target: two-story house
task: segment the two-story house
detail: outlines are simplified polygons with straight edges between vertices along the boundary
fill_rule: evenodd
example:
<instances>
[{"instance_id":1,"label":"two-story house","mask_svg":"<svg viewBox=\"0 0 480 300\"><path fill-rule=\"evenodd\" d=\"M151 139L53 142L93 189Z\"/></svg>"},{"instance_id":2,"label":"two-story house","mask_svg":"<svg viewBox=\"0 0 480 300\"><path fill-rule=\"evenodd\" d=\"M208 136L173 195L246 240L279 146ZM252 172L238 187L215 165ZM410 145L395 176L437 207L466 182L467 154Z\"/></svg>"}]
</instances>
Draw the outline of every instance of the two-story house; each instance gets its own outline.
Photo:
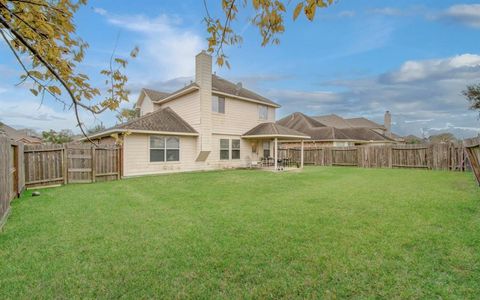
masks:
<instances>
[{"instance_id":1,"label":"two-story house","mask_svg":"<svg viewBox=\"0 0 480 300\"><path fill-rule=\"evenodd\" d=\"M278 140L294 140L301 141L309 137L302 133L275 123L276 111L280 106L276 103L245 88L240 83L236 84L212 74L212 57L202 50L195 58L195 81L171 94L143 88L135 107L139 110L140 117L132 121L118 125L89 137L106 144L113 141L112 134L120 137L123 150L123 175L128 176L159 173L246 167L253 161L268 157L273 157L276 165L277 147Z\"/></svg>"}]
</instances>

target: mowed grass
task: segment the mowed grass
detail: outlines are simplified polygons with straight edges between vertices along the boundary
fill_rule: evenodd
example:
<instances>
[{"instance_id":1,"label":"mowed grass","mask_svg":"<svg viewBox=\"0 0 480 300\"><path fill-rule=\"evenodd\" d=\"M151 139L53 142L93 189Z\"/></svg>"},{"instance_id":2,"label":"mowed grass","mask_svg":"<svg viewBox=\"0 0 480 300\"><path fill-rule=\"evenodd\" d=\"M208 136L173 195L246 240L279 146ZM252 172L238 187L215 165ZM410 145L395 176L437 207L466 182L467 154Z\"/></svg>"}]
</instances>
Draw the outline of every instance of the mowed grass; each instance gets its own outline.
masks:
<instances>
[{"instance_id":1,"label":"mowed grass","mask_svg":"<svg viewBox=\"0 0 480 300\"><path fill-rule=\"evenodd\" d=\"M68 186L43 190L40 197L31 197L29 192L13 203L12 213L0 237L0 292L3 298L269 298L475 298L480 294L480 193L471 174L434 171L311 167L300 173L278 173L244 170L181 174L136 178L113 182Z\"/></svg>"}]
</instances>

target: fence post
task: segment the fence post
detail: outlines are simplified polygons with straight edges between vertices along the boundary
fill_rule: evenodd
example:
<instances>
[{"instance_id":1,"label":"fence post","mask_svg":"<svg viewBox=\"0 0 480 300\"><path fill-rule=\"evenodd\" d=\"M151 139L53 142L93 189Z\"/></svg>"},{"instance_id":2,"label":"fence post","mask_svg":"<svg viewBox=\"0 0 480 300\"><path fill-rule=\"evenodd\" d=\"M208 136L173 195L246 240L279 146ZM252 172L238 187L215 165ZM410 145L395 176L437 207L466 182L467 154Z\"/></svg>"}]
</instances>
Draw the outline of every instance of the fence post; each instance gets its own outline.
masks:
<instances>
[{"instance_id":1,"label":"fence post","mask_svg":"<svg viewBox=\"0 0 480 300\"><path fill-rule=\"evenodd\" d=\"M117 146L117 180L121 179L122 171L122 150L123 146L121 147L119 147Z\"/></svg>"},{"instance_id":2,"label":"fence post","mask_svg":"<svg viewBox=\"0 0 480 300\"><path fill-rule=\"evenodd\" d=\"M91 181L94 182L96 181L96 167L95 150L95 146L92 145L91 148L91 177L92 175Z\"/></svg>"},{"instance_id":3,"label":"fence post","mask_svg":"<svg viewBox=\"0 0 480 300\"><path fill-rule=\"evenodd\" d=\"M65 185L68 184L68 151L67 146L68 145L64 144L62 149L63 151L62 160L63 158L62 168L63 166L63 171L64 183Z\"/></svg>"},{"instance_id":4,"label":"fence post","mask_svg":"<svg viewBox=\"0 0 480 300\"><path fill-rule=\"evenodd\" d=\"M393 146L391 145L388 146L387 155L388 157L387 158L388 168L393 168Z\"/></svg>"}]
</instances>

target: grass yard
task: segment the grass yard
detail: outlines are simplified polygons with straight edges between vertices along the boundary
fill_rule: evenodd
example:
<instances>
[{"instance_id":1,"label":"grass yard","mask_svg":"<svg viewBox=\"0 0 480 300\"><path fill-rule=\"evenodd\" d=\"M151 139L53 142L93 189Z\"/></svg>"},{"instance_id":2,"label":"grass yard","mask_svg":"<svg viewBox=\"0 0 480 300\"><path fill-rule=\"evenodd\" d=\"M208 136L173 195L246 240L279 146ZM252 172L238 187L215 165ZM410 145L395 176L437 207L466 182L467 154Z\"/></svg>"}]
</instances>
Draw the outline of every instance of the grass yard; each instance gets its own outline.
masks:
<instances>
[{"instance_id":1,"label":"grass yard","mask_svg":"<svg viewBox=\"0 0 480 300\"><path fill-rule=\"evenodd\" d=\"M12 213L0 237L0 292L3 298L230 298L477 298L480 293L480 191L470 174L437 171L311 167L300 173L278 173L244 170L181 174L136 178L114 182L68 186L41 191L41 197L30 197L28 192L13 204Z\"/></svg>"}]
</instances>

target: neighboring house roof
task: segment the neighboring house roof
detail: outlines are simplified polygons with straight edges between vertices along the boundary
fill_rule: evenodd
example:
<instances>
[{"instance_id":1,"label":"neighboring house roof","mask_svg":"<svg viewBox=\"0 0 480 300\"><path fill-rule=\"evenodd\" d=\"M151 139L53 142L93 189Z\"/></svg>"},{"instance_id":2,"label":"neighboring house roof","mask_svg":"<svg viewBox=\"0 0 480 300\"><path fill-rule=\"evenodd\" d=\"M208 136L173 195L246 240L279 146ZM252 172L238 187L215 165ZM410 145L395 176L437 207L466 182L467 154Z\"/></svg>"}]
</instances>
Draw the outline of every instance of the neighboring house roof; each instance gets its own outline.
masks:
<instances>
[{"instance_id":1,"label":"neighboring house roof","mask_svg":"<svg viewBox=\"0 0 480 300\"><path fill-rule=\"evenodd\" d=\"M303 114L303 113L296 112L292 114L287 116L276 122L278 124L295 130L303 132L308 129L314 127L326 127L325 125L310 117Z\"/></svg>"},{"instance_id":2,"label":"neighboring house roof","mask_svg":"<svg viewBox=\"0 0 480 300\"><path fill-rule=\"evenodd\" d=\"M19 130L13 128L7 125L0 122L0 132L2 132L7 136L13 140L15 141L19 141L28 144L40 144L44 141L39 137L28 135L27 132L31 132L31 130L27 130L23 129Z\"/></svg>"},{"instance_id":3,"label":"neighboring house roof","mask_svg":"<svg viewBox=\"0 0 480 300\"><path fill-rule=\"evenodd\" d=\"M343 128L345 129L341 129L343 133L355 140L360 141L384 141L382 142L394 141L394 140L381 134L374 131L368 128Z\"/></svg>"},{"instance_id":4,"label":"neighboring house roof","mask_svg":"<svg viewBox=\"0 0 480 300\"><path fill-rule=\"evenodd\" d=\"M338 128L350 128L351 126L345 119L335 114L330 114L332 115L316 116L312 117L312 118L326 126Z\"/></svg>"},{"instance_id":5,"label":"neighboring house roof","mask_svg":"<svg viewBox=\"0 0 480 300\"><path fill-rule=\"evenodd\" d=\"M301 132L288 128L273 122L266 123L262 123L245 133L242 137L247 138L257 138L261 137L270 138L290 138L303 139L307 139L310 137L305 134Z\"/></svg>"},{"instance_id":6,"label":"neighboring house roof","mask_svg":"<svg viewBox=\"0 0 480 300\"><path fill-rule=\"evenodd\" d=\"M380 129L385 129L384 125L381 125L368 119L361 117L357 118L344 119L346 120L351 127L357 128L361 128Z\"/></svg>"},{"instance_id":7,"label":"neighboring house roof","mask_svg":"<svg viewBox=\"0 0 480 300\"><path fill-rule=\"evenodd\" d=\"M42 138L33 136L23 136L15 140L21 142L25 144L42 144L43 142Z\"/></svg>"},{"instance_id":8,"label":"neighboring house roof","mask_svg":"<svg viewBox=\"0 0 480 300\"><path fill-rule=\"evenodd\" d=\"M310 117L298 112L296 112L278 121L277 124L299 131L310 136L312 140L319 141L391 141L393 140L376 132L368 128L355 128L349 127L339 128L332 126L326 126L316 117ZM331 115L327 116L322 116L323 120L327 120L328 125L333 123L331 122L337 122L339 117L335 115ZM345 123L343 123L336 123L341 125Z\"/></svg>"},{"instance_id":9,"label":"neighboring house roof","mask_svg":"<svg viewBox=\"0 0 480 300\"><path fill-rule=\"evenodd\" d=\"M245 88L240 84L233 83L214 74L212 77L212 92L219 92L235 96L249 99L266 104L278 107L280 107L280 105L252 91Z\"/></svg>"},{"instance_id":10,"label":"neighboring house roof","mask_svg":"<svg viewBox=\"0 0 480 300\"><path fill-rule=\"evenodd\" d=\"M355 141L356 139L348 135L343 132L343 129L339 129L334 127L316 127L310 129L304 132L310 135L312 140L321 141Z\"/></svg>"},{"instance_id":11,"label":"neighboring house roof","mask_svg":"<svg viewBox=\"0 0 480 300\"><path fill-rule=\"evenodd\" d=\"M169 107L160 109L128 122L120 124L90 136L90 138L97 138L106 136L118 132L129 132L146 133L169 134L175 134L197 136L198 132Z\"/></svg>"},{"instance_id":12,"label":"neighboring house roof","mask_svg":"<svg viewBox=\"0 0 480 300\"><path fill-rule=\"evenodd\" d=\"M311 117L326 126L334 127L342 129L345 128L359 128L380 129L385 129L384 125L381 125L375 122L370 120L363 117L346 119L339 116L335 114L328 115L318 116Z\"/></svg>"}]
</instances>

